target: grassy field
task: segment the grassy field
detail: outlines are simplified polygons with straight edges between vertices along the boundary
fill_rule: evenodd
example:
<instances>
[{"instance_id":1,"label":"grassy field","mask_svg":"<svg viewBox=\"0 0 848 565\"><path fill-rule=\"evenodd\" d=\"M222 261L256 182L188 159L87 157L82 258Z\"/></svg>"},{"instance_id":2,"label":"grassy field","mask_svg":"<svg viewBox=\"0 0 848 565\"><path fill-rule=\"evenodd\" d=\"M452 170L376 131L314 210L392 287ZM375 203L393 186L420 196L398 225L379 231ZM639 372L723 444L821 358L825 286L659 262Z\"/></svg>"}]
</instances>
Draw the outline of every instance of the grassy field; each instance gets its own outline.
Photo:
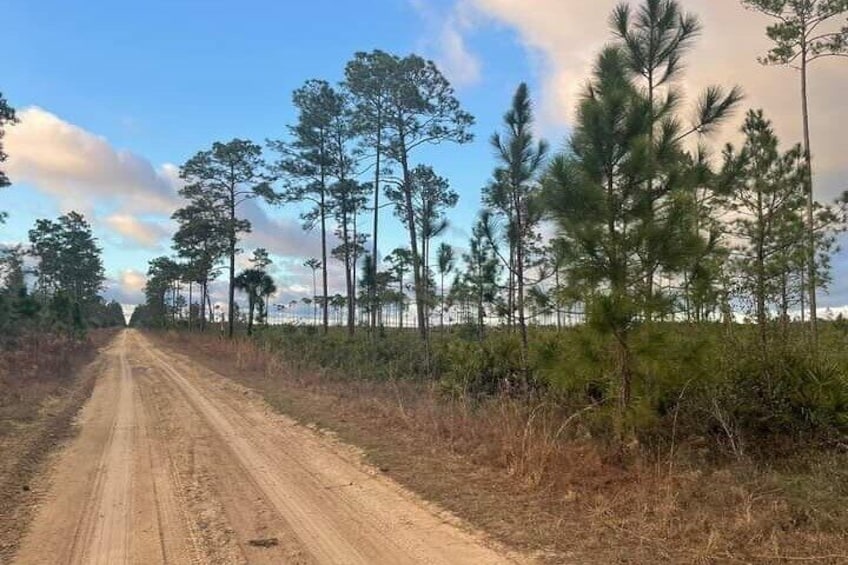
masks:
<instances>
[{"instance_id":1,"label":"grassy field","mask_svg":"<svg viewBox=\"0 0 848 565\"><path fill-rule=\"evenodd\" d=\"M391 333L377 340L363 333L352 338L339 331L324 337L309 329L270 328L252 340L228 341L209 336L173 332L161 343L191 352L196 359L261 392L273 407L363 447L371 460L395 478L511 544L557 561L567 559L579 562L844 562L848 557L848 455L845 442L846 336L840 328L830 325L824 332L825 353L814 361L804 356L800 337L768 362L752 358L747 327L679 327L657 329L639 336L639 376L628 426L635 432L623 460L615 443L611 369L602 343L585 330L536 331L533 340L534 388L520 391L515 389L515 337L495 332L482 344L461 329L433 337L431 375L424 375L423 352L414 333Z\"/></svg>"}]
</instances>

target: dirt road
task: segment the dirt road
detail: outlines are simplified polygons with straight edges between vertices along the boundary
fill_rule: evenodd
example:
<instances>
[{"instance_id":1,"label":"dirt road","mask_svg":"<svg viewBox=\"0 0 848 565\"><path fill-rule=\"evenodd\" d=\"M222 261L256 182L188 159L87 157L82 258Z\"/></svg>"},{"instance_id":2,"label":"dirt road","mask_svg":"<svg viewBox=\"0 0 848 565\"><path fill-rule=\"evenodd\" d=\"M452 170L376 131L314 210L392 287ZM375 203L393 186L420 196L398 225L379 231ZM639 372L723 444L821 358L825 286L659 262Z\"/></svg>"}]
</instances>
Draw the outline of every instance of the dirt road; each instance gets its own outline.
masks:
<instances>
[{"instance_id":1,"label":"dirt road","mask_svg":"<svg viewBox=\"0 0 848 565\"><path fill-rule=\"evenodd\" d=\"M16 563L142 563L388 563L456 563L489 564L517 562L447 514L424 502L363 463L356 450L271 411L257 395L208 370L194 366L187 358L157 350L142 334L127 329L102 353L107 357L92 396L79 417L79 434L55 459L39 511L17 555Z\"/></svg>"}]
</instances>

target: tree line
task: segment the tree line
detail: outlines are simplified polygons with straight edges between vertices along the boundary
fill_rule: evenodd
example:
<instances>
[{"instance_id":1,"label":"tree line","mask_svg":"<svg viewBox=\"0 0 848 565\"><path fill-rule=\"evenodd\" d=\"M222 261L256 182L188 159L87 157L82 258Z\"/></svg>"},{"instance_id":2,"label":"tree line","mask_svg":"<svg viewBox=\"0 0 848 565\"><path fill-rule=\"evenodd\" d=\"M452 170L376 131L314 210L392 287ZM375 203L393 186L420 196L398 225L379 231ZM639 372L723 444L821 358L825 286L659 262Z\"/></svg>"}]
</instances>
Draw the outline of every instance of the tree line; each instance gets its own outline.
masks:
<instances>
[{"instance_id":1,"label":"tree line","mask_svg":"<svg viewBox=\"0 0 848 565\"><path fill-rule=\"evenodd\" d=\"M365 310L368 326L377 327L387 305L404 299L403 275L409 273L418 330L426 341L435 304L440 304L440 321L452 304L473 300L482 334L487 309L520 333L526 351L529 305L553 304L556 311L580 302L592 319L600 309L612 334L622 337L633 320L649 321L683 311L688 319L704 320L718 310L737 310L749 289L760 325L776 307L784 320L798 306L809 319L815 340L815 291L827 286L828 259L841 225L838 207L812 202L810 140L782 152L767 116L753 109L745 119L745 147L711 148L709 134L726 122L744 98L740 88L710 87L697 99L695 120L688 120L680 86L686 56L702 30L699 20L671 0L647 0L636 8L622 3L611 16L611 44L599 55L593 76L580 101L575 130L564 153L551 156L547 143L534 138L532 107L527 85L520 85L500 131L490 139L498 163L483 191L481 216L463 260L466 268L445 287L444 278L457 268L452 247L431 245L447 227L446 210L457 204L458 195L432 167L413 162L422 145L471 142L474 118L463 109L448 81L434 64L415 55L401 57L383 52L358 53L347 63L341 84L311 79L291 95L298 115L286 138L266 143L274 158L263 159L261 145L237 139L198 153L181 168L187 205L173 214L180 226L173 245L203 294L221 258L229 264L228 312L234 311L235 258L240 237L251 225L237 214L241 203L259 197L271 205L306 204L304 228L320 232L321 256L307 263L322 276L313 296L325 333L329 324L328 259L341 261L345 274L346 326L354 333L358 308ZM779 2L749 1L745 4L773 16L778 23L767 30L775 45L763 62L807 65L822 57L844 54L845 30L823 33L821 26L846 12L845 2L800 0ZM380 258L379 211L390 205L409 236L407 246ZM539 228L546 220L556 222L561 233L551 241L542 241ZM340 245L328 250L329 231L334 230ZM201 319L209 301L201 298ZM230 335L236 317L228 315Z\"/></svg>"},{"instance_id":2,"label":"tree line","mask_svg":"<svg viewBox=\"0 0 848 565\"><path fill-rule=\"evenodd\" d=\"M80 337L89 327L120 327L126 325L122 306L114 301L106 302L100 294L104 287L105 278L101 250L88 222L78 212L70 212L54 220L39 219L29 233L29 243L26 248L20 245L0 248L0 335L9 338L33 332L63 334L70 337Z\"/></svg>"},{"instance_id":3,"label":"tree line","mask_svg":"<svg viewBox=\"0 0 848 565\"><path fill-rule=\"evenodd\" d=\"M746 309L759 325L762 351L768 348L767 321L775 315L785 328L796 309L810 323L811 341L816 342L816 292L829 283L829 260L844 222L844 201L829 205L812 200L812 154L808 133L807 76L811 64L823 57L845 55L845 30L821 31L848 10L843 0L744 1L776 20L766 33L775 43L762 62L799 66L801 73L803 143L782 149L767 116L755 109L746 114L743 147L712 148L709 135L740 108L742 89L710 87L693 103L685 104L680 87L686 56L702 30L699 20L672 0L647 0L637 7L622 3L610 17L610 44L599 56L577 111L577 120L566 150L552 155L547 143L535 137L531 98L526 84L519 85L499 131L490 138L497 163L482 193L482 209L460 268L452 246L434 244L447 228L446 211L457 204L458 195L432 167L415 161L423 145L471 142L474 121L435 64L415 55L402 57L381 51L358 53L345 65L344 81L309 80L291 96L298 115L283 139L267 141L268 159L259 144L243 139L214 143L181 166L186 205L172 215L179 227L173 241L176 258L160 257L150 263L146 308L139 312L161 324L183 316L202 329L213 314L208 285L227 268L227 333L234 333L237 289L248 294L248 322L266 319L275 286L267 272L267 252L257 249L254 266L236 274L240 240L252 228L241 212L243 203L259 198L274 206L307 205L301 216L305 229L319 231L322 257L306 261L313 274L313 304L326 333L331 309L344 310L345 325L352 334L359 325L379 327L392 307L401 326L410 290L415 308L415 327L426 342L434 310L442 324L460 311L472 311L481 337L492 315L520 335L525 355L528 347L527 325L541 311L579 310L619 342L623 373L627 373L627 335L633 324L684 317L697 322ZM380 257L380 210L389 206L407 233L408 245ZM327 272L331 258L344 266L344 294L330 296ZM557 225L557 236L545 242L540 234L546 221ZM3 100L2 124L15 123L14 111ZM685 117L689 104L697 107L694 121ZM329 249L330 230L340 243Z\"/></svg>"},{"instance_id":4,"label":"tree line","mask_svg":"<svg viewBox=\"0 0 848 565\"><path fill-rule=\"evenodd\" d=\"M260 199L271 205L299 204L308 206L301 216L305 229L320 231L321 256L310 263L314 271L321 270L321 292L312 297L321 308L324 332L329 328L330 300L328 274L330 256L343 264L348 331L355 332L359 283L366 285L361 301L368 306L370 325L377 326L380 315L378 284L388 278L380 269L378 240L380 209L390 205L409 235L409 247L389 254L397 259L395 271L411 274L419 330L425 340L428 333L428 293L431 289L429 256L431 241L446 229L445 210L457 204L458 196L430 166L412 164L413 157L424 145L470 142L473 117L462 109L449 83L433 63L415 55L400 57L380 51L356 54L345 68L345 81L335 86L323 80L309 80L291 96L299 119L288 128L288 139L268 141L267 146L277 157L265 161L261 145L238 138L198 153L181 167L180 173L186 184L181 193L188 203L173 215L179 226L173 242L178 262L165 257L151 261L147 311L162 323L164 316L162 286L185 281L200 288L199 326L208 318L208 283L217 276L220 262L228 264L227 332L232 335L235 323L236 257L241 236L252 228L249 221L239 214L241 206L249 200ZM365 213L372 214L371 233L361 224ZM330 229L341 244L329 249ZM365 250L370 237L371 253Z\"/></svg>"}]
</instances>

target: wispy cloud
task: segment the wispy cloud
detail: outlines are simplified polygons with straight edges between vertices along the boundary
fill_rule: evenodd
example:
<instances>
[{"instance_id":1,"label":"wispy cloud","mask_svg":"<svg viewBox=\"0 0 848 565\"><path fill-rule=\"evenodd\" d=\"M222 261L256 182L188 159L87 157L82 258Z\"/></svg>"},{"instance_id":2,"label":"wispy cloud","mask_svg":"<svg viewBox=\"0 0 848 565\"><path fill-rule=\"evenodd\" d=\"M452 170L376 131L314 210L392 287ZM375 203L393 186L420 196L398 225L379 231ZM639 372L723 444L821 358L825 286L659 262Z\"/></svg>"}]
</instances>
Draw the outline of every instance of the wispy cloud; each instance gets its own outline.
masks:
<instances>
[{"instance_id":1,"label":"wispy cloud","mask_svg":"<svg viewBox=\"0 0 848 565\"><path fill-rule=\"evenodd\" d=\"M422 46L425 51L430 52L442 71L456 87L471 86L479 82L481 75L481 62L479 57L471 51L467 43L466 35L474 29L474 19L475 13L467 2L461 0L446 12L433 4L424 0L409 0L422 19L426 27L425 35L422 40Z\"/></svg>"},{"instance_id":2,"label":"wispy cloud","mask_svg":"<svg viewBox=\"0 0 848 565\"><path fill-rule=\"evenodd\" d=\"M146 276L141 272L134 270L126 270L117 274L117 276L107 280L107 289L103 296L108 300L115 300L122 304L136 304L144 302L144 297L143 290L146 283Z\"/></svg>"},{"instance_id":3,"label":"wispy cloud","mask_svg":"<svg viewBox=\"0 0 848 565\"><path fill-rule=\"evenodd\" d=\"M136 216L124 213L116 213L105 218L102 223L109 229L120 235L126 242L134 246L152 250L162 249L162 244L171 234L161 222L143 220Z\"/></svg>"}]
</instances>

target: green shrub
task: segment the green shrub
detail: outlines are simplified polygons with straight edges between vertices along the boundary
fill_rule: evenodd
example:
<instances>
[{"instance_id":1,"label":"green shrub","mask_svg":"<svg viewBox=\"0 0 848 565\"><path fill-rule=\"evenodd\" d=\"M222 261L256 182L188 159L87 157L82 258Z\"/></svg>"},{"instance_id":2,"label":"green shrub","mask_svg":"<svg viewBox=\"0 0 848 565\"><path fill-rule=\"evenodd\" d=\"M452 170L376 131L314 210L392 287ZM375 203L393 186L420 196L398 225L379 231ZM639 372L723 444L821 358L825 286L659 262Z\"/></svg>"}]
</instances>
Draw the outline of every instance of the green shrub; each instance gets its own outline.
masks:
<instances>
[{"instance_id":1,"label":"green shrub","mask_svg":"<svg viewBox=\"0 0 848 565\"><path fill-rule=\"evenodd\" d=\"M633 398L623 421L643 445L657 453L667 452L672 442L712 440L714 447L726 446L738 455L764 453L777 447L790 449L811 442L834 442L848 433L848 349L839 324L823 324L822 341L824 353L816 359L809 355L803 331L793 334L764 361L759 352L755 327L743 325L657 323L634 328L630 339L634 361ZM302 367L333 371L339 377L353 379L438 379L442 390L450 396L475 399L503 393L525 394L519 335L503 329L490 329L481 343L475 328L453 328L433 335L429 357L415 330L389 331L374 336L363 330L351 337L342 328L333 328L326 337L316 328L280 327L267 328L257 337L269 350ZM581 420L585 432L596 438L615 438L618 385L614 344L609 337L586 325L555 332L552 328L531 328L529 360L531 392L568 413L593 405L593 409Z\"/></svg>"},{"instance_id":2,"label":"green shrub","mask_svg":"<svg viewBox=\"0 0 848 565\"><path fill-rule=\"evenodd\" d=\"M748 439L748 444L768 442L762 447L772 448L777 444L793 444L831 438L848 432L848 385L845 368L825 359L816 359L806 354L794 352L783 352L764 362L752 355L742 356L733 364L720 389L717 402L726 407L741 434Z\"/></svg>"},{"instance_id":3,"label":"green shrub","mask_svg":"<svg viewBox=\"0 0 848 565\"><path fill-rule=\"evenodd\" d=\"M520 338L516 335L500 331L490 333L482 343L478 340L471 341L455 338L442 347L439 357L442 370L441 382L445 389L455 394L477 396L512 391L521 386L523 378L521 366L521 347Z\"/></svg>"},{"instance_id":4,"label":"green shrub","mask_svg":"<svg viewBox=\"0 0 848 565\"><path fill-rule=\"evenodd\" d=\"M280 353L288 362L315 369L330 369L347 378L386 380L390 379L423 378L427 376L426 351L414 332L391 332L382 337L371 335L364 331L359 332L352 336L340 328L334 328L325 336L314 327L279 326L265 329L256 337L269 349Z\"/></svg>"}]
</instances>

